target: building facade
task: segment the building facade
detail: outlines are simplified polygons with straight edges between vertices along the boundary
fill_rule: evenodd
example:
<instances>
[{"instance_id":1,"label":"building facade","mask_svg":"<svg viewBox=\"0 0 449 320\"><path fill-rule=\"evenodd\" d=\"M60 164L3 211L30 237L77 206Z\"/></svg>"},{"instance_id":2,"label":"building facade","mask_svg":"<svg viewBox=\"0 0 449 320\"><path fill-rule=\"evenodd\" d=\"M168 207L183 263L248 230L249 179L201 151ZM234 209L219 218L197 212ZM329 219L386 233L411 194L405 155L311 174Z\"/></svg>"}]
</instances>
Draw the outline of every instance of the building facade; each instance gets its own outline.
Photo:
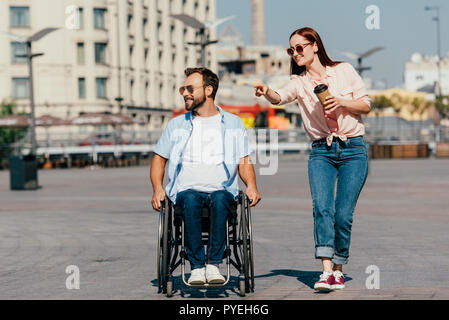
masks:
<instances>
[{"instance_id":1,"label":"building facade","mask_svg":"<svg viewBox=\"0 0 449 320\"><path fill-rule=\"evenodd\" d=\"M437 63L438 59L437 56L431 57L422 55L418 53L414 53L411 58L410 61L406 62L404 75L405 89L412 91L421 91L431 93L435 93L435 85L439 79ZM441 78L441 91L442 95L449 95L449 52L447 57L442 58L440 62Z\"/></svg>"},{"instance_id":2,"label":"building facade","mask_svg":"<svg viewBox=\"0 0 449 320\"><path fill-rule=\"evenodd\" d=\"M215 20L215 0L33 0L5 0L0 2L0 46L5 49L0 52L0 100L9 99L15 100L20 111L30 112L29 91L29 75L26 59L17 56L26 52L26 47L11 34L28 37L47 27L60 28L33 44L33 53L42 52L43 56L33 59L34 89L37 118L46 113L66 120L88 112L99 112L122 113L144 122L143 128L162 128L171 116L171 109L183 107L184 103L177 90L184 80L184 68L200 65L201 53L197 46L188 45L187 42L197 42L201 39L198 31L171 17L172 14L187 14L202 22ZM215 45L206 48L206 66L213 70L217 69ZM209 30L209 39L215 39L215 30Z\"/></svg>"}]
</instances>

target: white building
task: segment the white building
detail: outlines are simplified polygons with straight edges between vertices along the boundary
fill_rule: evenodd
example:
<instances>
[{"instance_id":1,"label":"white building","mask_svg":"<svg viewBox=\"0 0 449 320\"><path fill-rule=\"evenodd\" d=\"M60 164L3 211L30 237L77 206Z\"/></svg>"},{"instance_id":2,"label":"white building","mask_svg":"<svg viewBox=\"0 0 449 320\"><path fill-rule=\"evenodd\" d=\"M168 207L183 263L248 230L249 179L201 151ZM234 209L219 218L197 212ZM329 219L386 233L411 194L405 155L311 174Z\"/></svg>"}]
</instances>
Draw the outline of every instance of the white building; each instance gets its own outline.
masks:
<instances>
[{"instance_id":1,"label":"white building","mask_svg":"<svg viewBox=\"0 0 449 320\"><path fill-rule=\"evenodd\" d=\"M0 99L14 99L19 107L19 111L30 112L28 70L26 62L14 55L26 53L24 45L11 38L7 33L28 37L47 26L60 28L33 44L33 53L41 52L45 55L33 59L34 84L36 115L48 114L65 119L73 118L84 112L121 112L116 98L122 97L122 113L144 120L147 128L160 128L171 118L171 109L183 107L184 103L177 90L184 80L184 68L199 66L201 56L198 47L187 45L186 42L198 42L201 38L196 30L169 16L182 13L192 16L203 22L215 19L215 0L14 0L1 0L0 5L0 60ZM215 45L207 47L206 59L207 66L216 71ZM215 39L215 31L211 30L210 38Z\"/></svg>"},{"instance_id":2,"label":"white building","mask_svg":"<svg viewBox=\"0 0 449 320\"><path fill-rule=\"evenodd\" d=\"M274 45L254 46L245 46L243 45L239 46L223 44L217 47L217 59L221 73L232 73L246 75L250 75L254 74L271 76L270 75L290 74L290 61L291 59L286 52L286 48L281 46Z\"/></svg>"},{"instance_id":3,"label":"white building","mask_svg":"<svg viewBox=\"0 0 449 320\"><path fill-rule=\"evenodd\" d=\"M423 56L419 53L414 53L412 56L410 61L406 62L404 75L405 87L406 90L415 91L424 91L433 94L435 85L438 80L437 56ZM447 57L441 59L440 65L441 73L441 91L443 95L449 95L449 52Z\"/></svg>"}]
</instances>

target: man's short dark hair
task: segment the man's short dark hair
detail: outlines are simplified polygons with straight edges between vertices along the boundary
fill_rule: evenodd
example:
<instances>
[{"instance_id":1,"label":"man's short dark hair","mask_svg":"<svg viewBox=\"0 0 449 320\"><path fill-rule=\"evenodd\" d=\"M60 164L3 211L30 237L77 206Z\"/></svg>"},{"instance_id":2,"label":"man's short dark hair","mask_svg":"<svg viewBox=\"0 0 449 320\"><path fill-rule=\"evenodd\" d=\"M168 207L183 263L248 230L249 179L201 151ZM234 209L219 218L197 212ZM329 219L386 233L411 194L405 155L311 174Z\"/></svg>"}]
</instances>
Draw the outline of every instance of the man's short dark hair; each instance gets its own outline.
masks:
<instances>
[{"instance_id":1,"label":"man's short dark hair","mask_svg":"<svg viewBox=\"0 0 449 320\"><path fill-rule=\"evenodd\" d=\"M203 67L199 67L197 68L187 68L184 72L186 76L187 77L191 75L192 74L197 73L201 74L203 78L203 82L204 86L212 86L213 88L212 95L212 99L215 99L216 94L218 90L219 84L219 79L217 75L212 71L209 69Z\"/></svg>"}]
</instances>

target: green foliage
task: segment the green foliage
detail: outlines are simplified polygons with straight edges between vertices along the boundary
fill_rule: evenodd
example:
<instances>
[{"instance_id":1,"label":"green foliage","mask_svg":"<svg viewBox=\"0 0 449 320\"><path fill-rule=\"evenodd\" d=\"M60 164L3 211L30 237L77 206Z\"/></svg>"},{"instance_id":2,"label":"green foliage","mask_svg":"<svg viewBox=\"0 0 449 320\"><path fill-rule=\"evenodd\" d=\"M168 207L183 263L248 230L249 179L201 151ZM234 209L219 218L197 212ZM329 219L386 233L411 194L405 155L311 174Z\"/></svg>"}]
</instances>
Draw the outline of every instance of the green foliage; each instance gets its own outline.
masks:
<instances>
[{"instance_id":1,"label":"green foliage","mask_svg":"<svg viewBox=\"0 0 449 320\"><path fill-rule=\"evenodd\" d=\"M439 113L446 116L447 117L449 117L449 96L438 96L435 101L435 108L437 109Z\"/></svg>"},{"instance_id":2,"label":"green foliage","mask_svg":"<svg viewBox=\"0 0 449 320\"><path fill-rule=\"evenodd\" d=\"M0 127L0 169L5 166L8 158L12 151L11 144L18 140L22 139L26 133L27 128L4 128ZM10 101L3 101L0 105L0 117L2 117L15 114L15 110L16 106L14 102Z\"/></svg>"},{"instance_id":3,"label":"green foliage","mask_svg":"<svg viewBox=\"0 0 449 320\"><path fill-rule=\"evenodd\" d=\"M385 96L381 95L382 96L377 96L373 97L372 102L372 109L376 112L380 112L387 108L392 107L393 107L393 102Z\"/></svg>"}]
</instances>

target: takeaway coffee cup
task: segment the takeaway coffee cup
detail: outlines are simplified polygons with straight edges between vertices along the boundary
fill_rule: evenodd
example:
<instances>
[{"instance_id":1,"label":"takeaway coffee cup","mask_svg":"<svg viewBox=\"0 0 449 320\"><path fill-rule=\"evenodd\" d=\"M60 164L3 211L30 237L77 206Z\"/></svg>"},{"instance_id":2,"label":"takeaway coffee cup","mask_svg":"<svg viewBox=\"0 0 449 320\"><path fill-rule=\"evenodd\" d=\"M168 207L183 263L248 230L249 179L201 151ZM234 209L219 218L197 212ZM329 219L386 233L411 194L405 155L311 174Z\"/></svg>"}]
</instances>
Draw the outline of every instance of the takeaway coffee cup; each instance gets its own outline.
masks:
<instances>
[{"instance_id":1,"label":"takeaway coffee cup","mask_svg":"<svg viewBox=\"0 0 449 320\"><path fill-rule=\"evenodd\" d=\"M319 84L314 88L314 92L320 101L322 105L323 107L327 96L330 96L330 94L328 90L328 87L324 84Z\"/></svg>"}]
</instances>

